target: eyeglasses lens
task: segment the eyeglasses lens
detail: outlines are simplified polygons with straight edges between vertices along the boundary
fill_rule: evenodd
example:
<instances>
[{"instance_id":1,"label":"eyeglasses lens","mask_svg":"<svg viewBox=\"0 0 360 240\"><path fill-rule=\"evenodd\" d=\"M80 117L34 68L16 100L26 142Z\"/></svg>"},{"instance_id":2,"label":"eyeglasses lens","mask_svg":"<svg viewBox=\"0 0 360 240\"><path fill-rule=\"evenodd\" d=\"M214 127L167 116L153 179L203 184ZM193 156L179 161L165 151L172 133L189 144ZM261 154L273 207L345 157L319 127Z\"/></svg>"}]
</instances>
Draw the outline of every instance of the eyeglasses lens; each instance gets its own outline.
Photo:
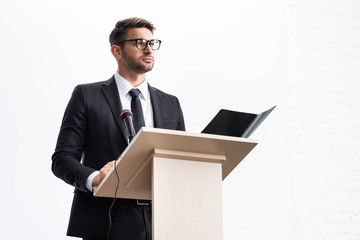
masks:
<instances>
[{"instance_id":1,"label":"eyeglasses lens","mask_svg":"<svg viewBox=\"0 0 360 240\"><path fill-rule=\"evenodd\" d=\"M149 44L151 49L154 50L158 50L160 46L160 41L155 39L153 40L149 40L149 41L145 39L139 39L138 41L137 39L136 45L137 43L137 48L141 50L144 50L147 46L148 42Z\"/></svg>"}]
</instances>

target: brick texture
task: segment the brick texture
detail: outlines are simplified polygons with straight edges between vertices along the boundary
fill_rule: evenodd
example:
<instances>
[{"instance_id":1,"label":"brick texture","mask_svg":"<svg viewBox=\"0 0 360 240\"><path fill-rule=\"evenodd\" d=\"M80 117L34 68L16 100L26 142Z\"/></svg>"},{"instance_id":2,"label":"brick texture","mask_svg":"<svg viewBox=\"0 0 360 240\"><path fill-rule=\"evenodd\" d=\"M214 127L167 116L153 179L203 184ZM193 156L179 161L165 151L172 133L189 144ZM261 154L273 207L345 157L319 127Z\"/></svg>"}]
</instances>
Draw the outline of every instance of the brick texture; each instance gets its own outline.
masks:
<instances>
[{"instance_id":1,"label":"brick texture","mask_svg":"<svg viewBox=\"0 0 360 240\"><path fill-rule=\"evenodd\" d=\"M291 88L292 150L294 187L295 225L295 233L296 239L307 240L351 240L360 239L360 0L336 0L332 1L308 0L284 0L284 7L286 26L288 61L288 76Z\"/></svg>"}]
</instances>

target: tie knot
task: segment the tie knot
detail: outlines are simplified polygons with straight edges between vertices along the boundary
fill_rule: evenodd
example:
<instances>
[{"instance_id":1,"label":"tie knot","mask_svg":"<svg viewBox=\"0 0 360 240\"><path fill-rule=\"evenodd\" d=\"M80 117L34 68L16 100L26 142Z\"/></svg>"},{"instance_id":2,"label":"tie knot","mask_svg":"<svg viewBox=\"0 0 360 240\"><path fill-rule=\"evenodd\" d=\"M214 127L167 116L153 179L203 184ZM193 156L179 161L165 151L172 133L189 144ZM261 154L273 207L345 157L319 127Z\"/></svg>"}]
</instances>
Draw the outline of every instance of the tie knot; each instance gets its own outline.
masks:
<instances>
[{"instance_id":1,"label":"tie knot","mask_svg":"<svg viewBox=\"0 0 360 240\"><path fill-rule=\"evenodd\" d=\"M139 89L134 88L130 90L129 93L131 97L138 97L140 93L141 93Z\"/></svg>"}]
</instances>

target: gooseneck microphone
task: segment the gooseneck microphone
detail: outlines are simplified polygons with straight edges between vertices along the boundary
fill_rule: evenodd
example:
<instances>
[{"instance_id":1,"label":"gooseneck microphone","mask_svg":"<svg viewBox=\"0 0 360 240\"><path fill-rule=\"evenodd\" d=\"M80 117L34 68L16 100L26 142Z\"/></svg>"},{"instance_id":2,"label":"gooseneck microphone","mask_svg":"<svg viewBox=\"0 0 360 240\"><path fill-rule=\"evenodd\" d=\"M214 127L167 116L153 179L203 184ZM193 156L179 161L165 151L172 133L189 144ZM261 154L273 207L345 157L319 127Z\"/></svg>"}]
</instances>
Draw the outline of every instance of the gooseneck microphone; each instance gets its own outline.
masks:
<instances>
[{"instance_id":1,"label":"gooseneck microphone","mask_svg":"<svg viewBox=\"0 0 360 240\"><path fill-rule=\"evenodd\" d=\"M121 115L120 116L126 127L128 135L128 143L130 143L135 136L136 134L133 122L133 114L130 110L126 109L121 113Z\"/></svg>"},{"instance_id":2,"label":"gooseneck microphone","mask_svg":"<svg viewBox=\"0 0 360 240\"><path fill-rule=\"evenodd\" d=\"M130 143L135 136L136 134L133 123L133 113L129 110L125 109L121 114L120 116L122 121L123 121L128 134L128 144L130 144ZM113 200L109 208L108 214L109 220L109 225L107 235L107 239L110 239L110 235L112 226L112 219L111 212L115 202L119 185L119 176L117 170L117 165L115 162L114 167L117 179L117 184L115 189L114 196ZM118 157L119 158L121 155Z\"/></svg>"}]
</instances>

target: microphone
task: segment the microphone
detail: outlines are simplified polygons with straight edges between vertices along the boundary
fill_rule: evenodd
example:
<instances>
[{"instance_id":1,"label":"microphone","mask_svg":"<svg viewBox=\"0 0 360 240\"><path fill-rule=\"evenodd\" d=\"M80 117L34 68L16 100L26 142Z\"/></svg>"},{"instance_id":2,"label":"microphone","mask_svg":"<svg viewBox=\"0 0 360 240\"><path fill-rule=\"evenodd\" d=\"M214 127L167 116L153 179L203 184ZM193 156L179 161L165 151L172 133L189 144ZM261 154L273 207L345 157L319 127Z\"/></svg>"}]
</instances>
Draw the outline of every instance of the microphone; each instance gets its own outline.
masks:
<instances>
[{"instance_id":1,"label":"microphone","mask_svg":"<svg viewBox=\"0 0 360 240\"><path fill-rule=\"evenodd\" d=\"M130 110L126 109L121 113L121 115L120 116L126 127L128 134L128 143L130 143L135 136L136 134L134 127L133 120L133 114Z\"/></svg>"}]
</instances>

